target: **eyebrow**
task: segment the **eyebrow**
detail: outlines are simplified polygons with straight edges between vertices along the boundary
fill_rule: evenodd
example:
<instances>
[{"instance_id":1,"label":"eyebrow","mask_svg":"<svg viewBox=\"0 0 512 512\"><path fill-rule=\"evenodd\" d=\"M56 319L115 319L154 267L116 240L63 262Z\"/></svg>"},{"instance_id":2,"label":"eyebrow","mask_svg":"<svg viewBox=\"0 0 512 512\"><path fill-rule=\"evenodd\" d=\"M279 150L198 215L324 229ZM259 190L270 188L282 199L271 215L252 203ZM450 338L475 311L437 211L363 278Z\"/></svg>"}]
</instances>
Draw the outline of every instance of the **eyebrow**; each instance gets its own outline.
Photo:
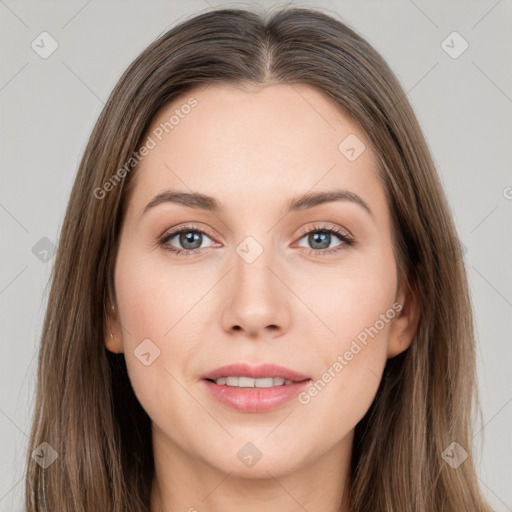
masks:
<instances>
[{"instance_id":1,"label":"eyebrow","mask_svg":"<svg viewBox=\"0 0 512 512\"><path fill-rule=\"evenodd\" d=\"M173 190L165 190L154 197L145 207L142 215L152 208L164 203L173 203L182 205L190 208L210 211L216 213L220 213L223 209L220 202L213 197L203 194L195 192L190 193ZM360 206L372 216L374 215L367 203L358 195L352 192L345 190L332 190L332 191L308 193L293 199L289 202L286 210L286 214L292 212L309 209L322 204L338 201L346 201L354 203Z\"/></svg>"}]
</instances>

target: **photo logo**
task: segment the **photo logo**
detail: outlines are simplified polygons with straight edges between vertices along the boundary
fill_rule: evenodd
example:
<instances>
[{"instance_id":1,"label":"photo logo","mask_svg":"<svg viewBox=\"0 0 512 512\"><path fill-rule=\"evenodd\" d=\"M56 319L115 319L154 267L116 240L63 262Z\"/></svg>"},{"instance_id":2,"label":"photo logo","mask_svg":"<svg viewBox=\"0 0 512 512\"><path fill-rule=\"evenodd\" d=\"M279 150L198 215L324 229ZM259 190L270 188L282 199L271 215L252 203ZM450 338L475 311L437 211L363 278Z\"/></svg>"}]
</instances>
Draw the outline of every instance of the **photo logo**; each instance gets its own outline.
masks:
<instances>
[{"instance_id":1,"label":"photo logo","mask_svg":"<svg viewBox=\"0 0 512 512\"><path fill-rule=\"evenodd\" d=\"M250 468L254 466L262 457L262 453L252 442L248 442L237 452L237 456L240 461L245 465Z\"/></svg>"},{"instance_id":2,"label":"photo logo","mask_svg":"<svg viewBox=\"0 0 512 512\"><path fill-rule=\"evenodd\" d=\"M456 442L453 442L443 451L441 455L443 459L452 469L456 469L468 458L468 454L461 445Z\"/></svg>"},{"instance_id":3,"label":"photo logo","mask_svg":"<svg viewBox=\"0 0 512 512\"><path fill-rule=\"evenodd\" d=\"M364 143L354 134L350 134L339 144L338 149L349 161L353 162L365 151L366 147Z\"/></svg>"},{"instance_id":4,"label":"photo logo","mask_svg":"<svg viewBox=\"0 0 512 512\"><path fill-rule=\"evenodd\" d=\"M259 244L255 238L251 236L247 236L237 247L236 250L237 254L248 264L253 263L263 252L263 247Z\"/></svg>"},{"instance_id":5,"label":"photo logo","mask_svg":"<svg viewBox=\"0 0 512 512\"><path fill-rule=\"evenodd\" d=\"M33 450L31 455L32 459L40 465L42 469L48 468L58 458L58 454L56 450L47 442L42 442L37 448Z\"/></svg>"},{"instance_id":6,"label":"photo logo","mask_svg":"<svg viewBox=\"0 0 512 512\"><path fill-rule=\"evenodd\" d=\"M145 366L149 366L159 357L161 352L158 346L150 339L144 339L134 350L134 354Z\"/></svg>"},{"instance_id":7,"label":"photo logo","mask_svg":"<svg viewBox=\"0 0 512 512\"><path fill-rule=\"evenodd\" d=\"M31 47L42 59L46 59L50 57L57 49L59 45L57 41L47 32L43 31L31 42Z\"/></svg>"},{"instance_id":8,"label":"photo logo","mask_svg":"<svg viewBox=\"0 0 512 512\"><path fill-rule=\"evenodd\" d=\"M469 46L468 42L463 38L461 34L456 31L452 31L441 43L441 48L453 59L457 59L466 51Z\"/></svg>"}]
</instances>

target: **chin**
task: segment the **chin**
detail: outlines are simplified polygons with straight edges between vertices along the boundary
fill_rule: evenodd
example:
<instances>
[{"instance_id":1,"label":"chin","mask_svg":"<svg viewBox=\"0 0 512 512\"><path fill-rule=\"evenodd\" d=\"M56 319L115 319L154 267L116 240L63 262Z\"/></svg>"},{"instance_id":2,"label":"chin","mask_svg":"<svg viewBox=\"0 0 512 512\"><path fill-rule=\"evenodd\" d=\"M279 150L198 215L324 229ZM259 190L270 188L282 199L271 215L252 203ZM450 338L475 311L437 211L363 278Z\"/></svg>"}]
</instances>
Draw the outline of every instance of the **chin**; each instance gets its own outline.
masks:
<instances>
[{"instance_id":1,"label":"chin","mask_svg":"<svg viewBox=\"0 0 512 512\"><path fill-rule=\"evenodd\" d=\"M267 479L273 477L277 478L295 472L307 464L309 459L314 459L313 447L302 454L299 450L299 446L283 444L279 442L271 444L263 438L266 436L259 433L253 437L254 441L249 441L250 436L238 437L230 440L223 445L218 442L218 438L211 441L216 450L211 450L207 453L203 452L202 458L206 464L225 474L229 473L231 477L249 479Z\"/></svg>"}]
</instances>

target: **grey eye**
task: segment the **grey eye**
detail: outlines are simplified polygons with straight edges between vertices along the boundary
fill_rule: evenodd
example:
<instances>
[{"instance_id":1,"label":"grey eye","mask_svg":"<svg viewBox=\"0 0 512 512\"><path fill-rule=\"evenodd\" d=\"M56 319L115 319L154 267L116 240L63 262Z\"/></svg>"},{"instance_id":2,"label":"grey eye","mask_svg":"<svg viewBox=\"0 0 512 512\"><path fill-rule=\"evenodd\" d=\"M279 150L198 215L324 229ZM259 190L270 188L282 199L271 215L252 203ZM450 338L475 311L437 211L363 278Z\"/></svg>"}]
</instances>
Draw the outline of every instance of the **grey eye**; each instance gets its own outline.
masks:
<instances>
[{"instance_id":1,"label":"grey eye","mask_svg":"<svg viewBox=\"0 0 512 512\"><path fill-rule=\"evenodd\" d=\"M182 230L184 231L177 232L170 235L166 242L167 244L174 245L178 243L177 249L192 250L202 248L205 241L205 239L211 240L207 235L199 231L187 230ZM178 239L176 243L175 239Z\"/></svg>"}]
</instances>

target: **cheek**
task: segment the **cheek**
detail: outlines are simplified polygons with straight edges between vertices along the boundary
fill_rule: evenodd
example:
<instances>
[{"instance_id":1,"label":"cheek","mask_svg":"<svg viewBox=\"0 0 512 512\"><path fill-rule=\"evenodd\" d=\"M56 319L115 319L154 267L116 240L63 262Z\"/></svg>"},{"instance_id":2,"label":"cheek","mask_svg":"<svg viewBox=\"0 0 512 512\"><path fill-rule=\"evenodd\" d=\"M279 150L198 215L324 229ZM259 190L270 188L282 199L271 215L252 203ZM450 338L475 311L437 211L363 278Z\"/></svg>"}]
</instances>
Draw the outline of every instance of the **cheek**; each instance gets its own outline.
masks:
<instances>
[{"instance_id":1,"label":"cheek","mask_svg":"<svg viewBox=\"0 0 512 512\"><path fill-rule=\"evenodd\" d=\"M189 267L179 268L165 263L165 258L157 258L153 255L138 253L136 249L125 247L117 262L115 277L116 295L122 330L123 348L129 377L134 391L140 403L155 423L162 424L179 419L179 415L173 411L183 411L190 407L190 398L179 384L189 385L184 381L182 369L187 367L197 351L197 343L205 337L201 330L201 308L197 301L210 289L211 275L191 271Z\"/></svg>"},{"instance_id":2,"label":"cheek","mask_svg":"<svg viewBox=\"0 0 512 512\"><path fill-rule=\"evenodd\" d=\"M297 294L304 299L313 314L305 316L305 322L316 323L316 339L321 342L322 351L331 358L332 353L347 350L351 341L359 336L363 342L369 328L375 334L371 339L386 340L390 318L394 317L393 305L396 292L396 268L392 248L390 247L372 253L347 255L348 257L335 265L316 268L313 277L310 269L297 269L295 273ZM372 328L377 324L378 336Z\"/></svg>"},{"instance_id":3,"label":"cheek","mask_svg":"<svg viewBox=\"0 0 512 512\"><path fill-rule=\"evenodd\" d=\"M190 322L190 318L194 316L194 306L206 290L206 285L209 281L206 274L202 275L198 272L191 273L188 267L170 266L162 256L157 257L153 254L133 253L129 256L120 257L116 269L116 291L121 319L125 328L123 334L123 342L131 346L138 343L145 338L151 338L163 342L168 340L176 330L180 328L182 319L186 318L186 322Z\"/></svg>"},{"instance_id":4,"label":"cheek","mask_svg":"<svg viewBox=\"0 0 512 512\"><path fill-rule=\"evenodd\" d=\"M371 404L380 383L382 372L387 360L388 335L397 311L393 308L396 289L396 269L391 247L388 252L382 250L379 257L361 260L316 274L315 279L316 286L304 291L304 296L311 308L322 321L316 335L314 345L310 346L316 354L316 359L322 363L314 384L299 398L299 402L312 412L312 407L330 411L330 416L341 424L354 426L364 415Z\"/></svg>"}]
</instances>

